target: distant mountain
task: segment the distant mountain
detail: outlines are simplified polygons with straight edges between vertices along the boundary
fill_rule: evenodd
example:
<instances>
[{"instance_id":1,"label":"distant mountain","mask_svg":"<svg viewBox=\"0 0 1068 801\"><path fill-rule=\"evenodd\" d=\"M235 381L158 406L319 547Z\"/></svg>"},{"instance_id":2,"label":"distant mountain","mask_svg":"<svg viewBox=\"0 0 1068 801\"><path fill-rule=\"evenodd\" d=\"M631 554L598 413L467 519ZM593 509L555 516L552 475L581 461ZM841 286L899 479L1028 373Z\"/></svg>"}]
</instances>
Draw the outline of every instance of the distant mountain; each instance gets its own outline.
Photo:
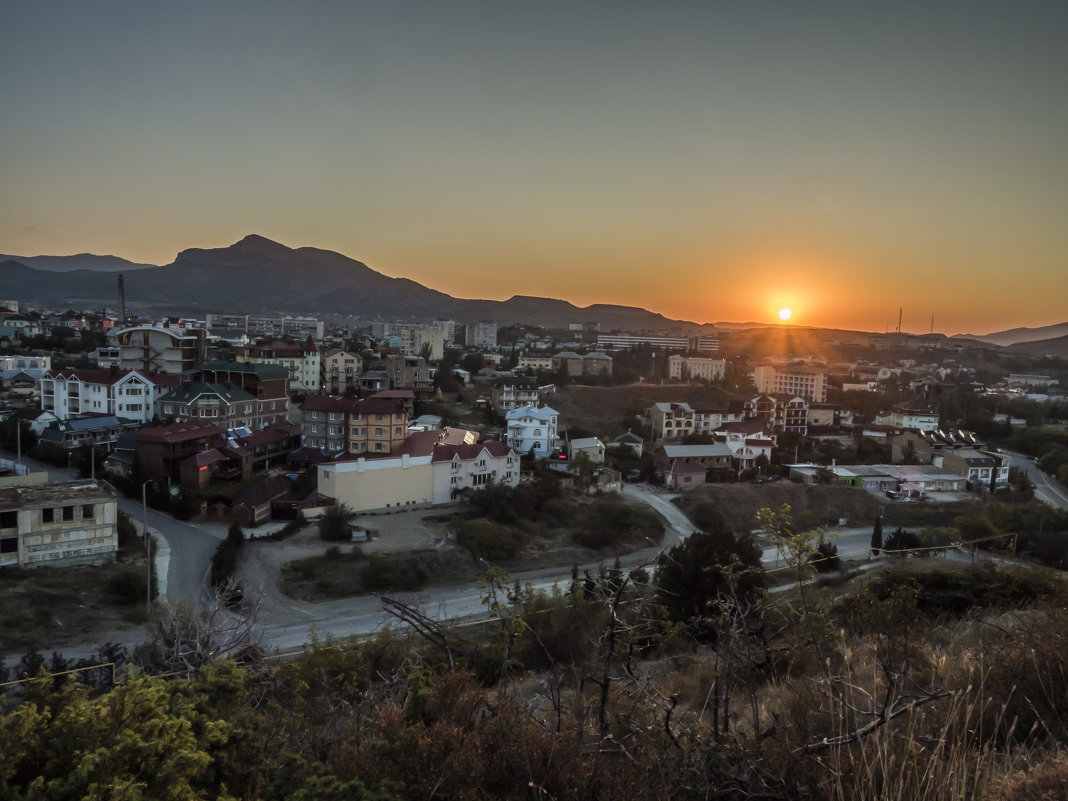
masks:
<instances>
[{"instance_id":1,"label":"distant mountain","mask_svg":"<svg viewBox=\"0 0 1068 801\"><path fill-rule=\"evenodd\" d=\"M956 336L1003 346L1007 346L1025 342L1037 342L1057 338L1068 335L1068 322L1035 328L1028 328L1024 327L983 335L964 334Z\"/></svg>"},{"instance_id":2,"label":"distant mountain","mask_svg":"<svg viewBox=\"0 0 1068 801\"><path fill-rule=\"evenodd\" d=\"M97 255L85 253L69 256L37 256L31 257L8 255L0 255L0 262L12 260L38 270L53 272L70 272L78 270L85 270L101 272L112 272L131 271L152 268L157 265L132 262L112 255Z\"/></svg>"},{"instance_id":3,"label":"distant mountain","mask_svg":"<svg viewBox=\"0 0 1068 801\"><path fill-rule=\"evenodd\" d=\"M598 322L603 329L660 329L679 326L698 327L695 323L674 321L641 308L598 304L584 309L562 300L517 296L505 301L458 299L405 278L390 278L343 254L309 247L293 249L258 235L251 235L226 248L183 250L170 265L134 270L124 277L127 303L132 306L150 305L187 313L219 312L345 314L367 319L395 320L444 318L462 321L491 320L502 324L521 323L560 328L575 322ZM116 305L117 287L114 275L83 269L67 272L59 282L54 274L14 261L0 264L0 297L59 305L86 306Z\"/></svg>"},{"instance_id":4,"label":"distant mountain","mask_svg":"<svg viewBox=\"0 0 1068 801\"><path fill-rule=\"evenodd\" d=\"M1035 356L1042 356L1063 357L1068 356L1068 335L1054 338L1035 341L1021 342L1008 346L1007 350L1017 353L1023 353Z\"/></svg>"}]
</instances>

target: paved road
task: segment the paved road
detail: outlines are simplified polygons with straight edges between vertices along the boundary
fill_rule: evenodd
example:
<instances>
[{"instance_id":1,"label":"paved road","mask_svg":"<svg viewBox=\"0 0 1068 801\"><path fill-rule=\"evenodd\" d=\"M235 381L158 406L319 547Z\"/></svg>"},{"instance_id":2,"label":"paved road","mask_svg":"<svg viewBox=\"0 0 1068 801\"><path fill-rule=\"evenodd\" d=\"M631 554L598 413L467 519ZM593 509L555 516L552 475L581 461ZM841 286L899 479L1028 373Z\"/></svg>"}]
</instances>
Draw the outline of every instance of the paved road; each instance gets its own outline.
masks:
<instances>
[{"instance_id":1,"label":"paved road","mask_svg":"<svg viewBox=\"0 0 1068 801\"><path fill-rule=\"evenodd\" d=\"M1035 497L1055 507L1062 509L1068 508L1068 490L1039 469L1033 458L1029 456L1009 451L1002 451L1002 454L1008 458L1010 466L1014 466L1026 473L1034 486Z\"/></svg>"},{"instance_id":2,"label":"paved road","mask_svg":"<svg viewBox=\"0 0 1068 801\"><path fill-rule=\"evenodd\" d=\"M175 604L190 600L200 600L210 562L219 541L219 536L211 531L179 521L168 515L149 508L146 513L149 530L166 541L167 548L160 550L168 557L157 561L157 565L162 574L163 565L167 565L165 586L165 595L168 601ZM48 472L50 481L57 482L75 481L80 478L76 469L59 467L24 457L23 462L30 470ZM143 515L140 501L119 496L118 507L141 529Z\"/></svg>"}]
</instances>

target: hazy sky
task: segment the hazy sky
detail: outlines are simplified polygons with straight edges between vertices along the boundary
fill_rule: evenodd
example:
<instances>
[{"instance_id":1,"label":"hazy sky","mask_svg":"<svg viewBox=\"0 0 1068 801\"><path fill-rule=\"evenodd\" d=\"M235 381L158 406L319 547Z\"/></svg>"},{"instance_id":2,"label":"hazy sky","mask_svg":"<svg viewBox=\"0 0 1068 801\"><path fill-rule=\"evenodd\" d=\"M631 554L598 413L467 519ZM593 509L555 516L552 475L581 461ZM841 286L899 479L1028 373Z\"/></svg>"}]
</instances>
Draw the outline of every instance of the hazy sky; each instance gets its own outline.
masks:
<instances>
[{"instance_id":1,"label":"hazy sky","mask_svg":"<svg viewBox=\"0 0 1068 801\"><path fill-rule=\"evenodd\" d=\"M504 299L519 294L643 306L671 317L701 321L768 321L784 306L794 309L794 323L879 330L895 326L902 306L906 330L960 332L1064 322L1068 310L1068 3L572 2L61 2L0 2L0 252L28 255L94 252L165 265L184 247L223 247L255 232L294 247L307 245L340 251L388 275L408 277L456 296Z\"/></svg>"}]
</instances>

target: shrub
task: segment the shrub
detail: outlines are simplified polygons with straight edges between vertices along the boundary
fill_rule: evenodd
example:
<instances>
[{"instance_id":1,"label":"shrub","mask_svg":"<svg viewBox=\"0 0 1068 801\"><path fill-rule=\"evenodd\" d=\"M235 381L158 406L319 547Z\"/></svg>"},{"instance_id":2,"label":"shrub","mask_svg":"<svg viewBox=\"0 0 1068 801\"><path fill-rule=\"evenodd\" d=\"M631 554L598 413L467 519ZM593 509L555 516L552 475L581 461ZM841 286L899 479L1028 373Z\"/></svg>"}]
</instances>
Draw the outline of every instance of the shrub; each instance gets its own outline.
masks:
<instances>
[{"instance_id":1,"label":"shrub","mask_svg":"<svg viewBox=\"0 0 1068 801\"><path fill-rule=\"evenodd\" d=\"M517 529L497 524L485 519L461 521L457 530L457 542L477 558L481 557L493 562L503 562L515 557L524 543L524 538Z\"/></svg>"}]
</instances>

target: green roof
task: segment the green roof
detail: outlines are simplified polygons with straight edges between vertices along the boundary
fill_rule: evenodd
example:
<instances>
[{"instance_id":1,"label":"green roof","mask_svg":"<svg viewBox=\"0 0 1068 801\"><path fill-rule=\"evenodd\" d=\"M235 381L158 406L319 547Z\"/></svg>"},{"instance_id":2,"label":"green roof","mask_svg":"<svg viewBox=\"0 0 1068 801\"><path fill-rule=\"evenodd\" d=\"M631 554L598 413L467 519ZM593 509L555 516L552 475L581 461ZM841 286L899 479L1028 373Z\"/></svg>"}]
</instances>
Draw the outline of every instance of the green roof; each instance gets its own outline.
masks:
<instances>
[{"instance_id":1,"label":"green roof","mask_svg":"<svg viewBox=\"0 0 1068 801\"><path fill-rule=\"evenodd\" d=\"M271 379L288 378L288 373L285 368L277 365L242 362L218 361L204 361L194 372L209 371L254 374L263 379Z\"/></svg>"},{"instance_id":2,"label":"green roof","mask_svg":"<svg viewBox=\"0 0 1068 801\"><path fill-rule=\"evenodd\" d=\"M228 403L246 402L255 400L255 396L241 388L228 383L214 383L192 382L179 385L166 394L160 397L158 402L189 403L199 396L206 394L216 395Z\"/></svg>"}]
</instances>

